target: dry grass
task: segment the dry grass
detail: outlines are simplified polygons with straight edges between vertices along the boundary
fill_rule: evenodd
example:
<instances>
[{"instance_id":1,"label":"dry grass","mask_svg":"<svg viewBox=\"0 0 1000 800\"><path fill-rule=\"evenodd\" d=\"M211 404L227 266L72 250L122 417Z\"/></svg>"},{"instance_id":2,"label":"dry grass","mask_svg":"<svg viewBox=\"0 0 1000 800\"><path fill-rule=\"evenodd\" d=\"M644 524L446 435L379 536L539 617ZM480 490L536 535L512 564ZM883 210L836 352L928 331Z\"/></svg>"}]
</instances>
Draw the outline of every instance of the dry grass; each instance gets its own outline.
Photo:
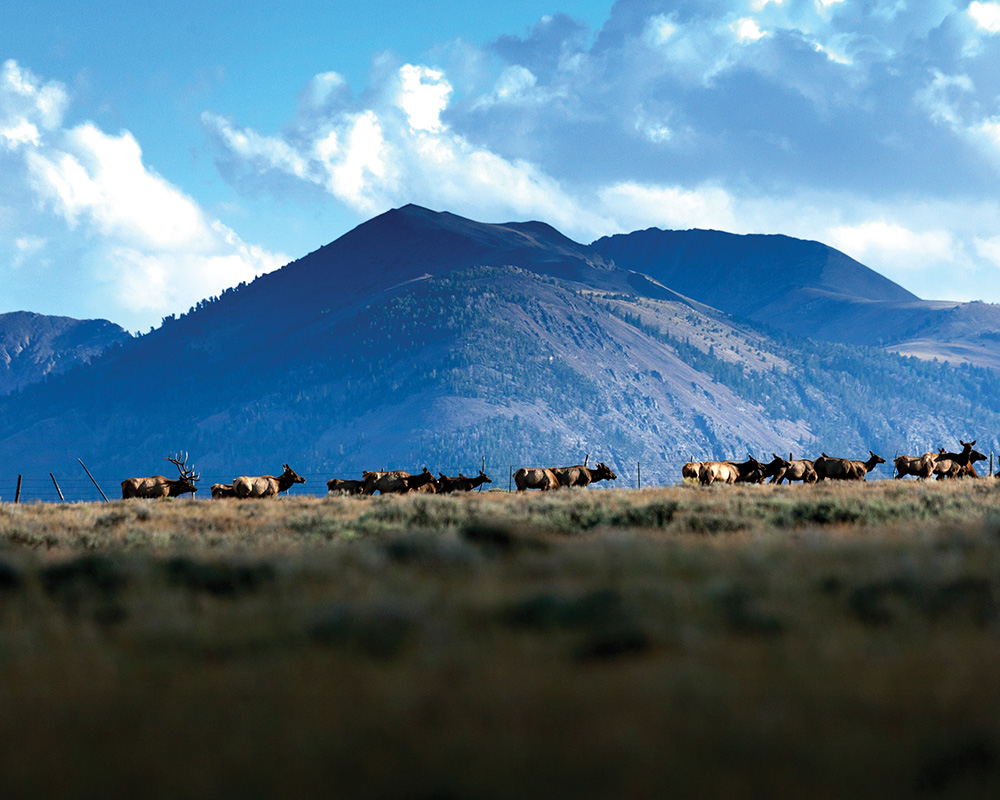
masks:
<instances>
[{"instance_id":1,"label":"dry grass","mask_svg":"<svg viewBox=\"0 0 1000 800\"><path fill-rule=\"evenodd\" d=\"M274 502L146 502L0 507L0 771L5 796L259 796L472 797L793 795L798 796L994 796L1000 785L1000 490L982 481L943 486L882 482L863 486L727 487L454 497L292 499Z\"/></svg>"}]
</instances>

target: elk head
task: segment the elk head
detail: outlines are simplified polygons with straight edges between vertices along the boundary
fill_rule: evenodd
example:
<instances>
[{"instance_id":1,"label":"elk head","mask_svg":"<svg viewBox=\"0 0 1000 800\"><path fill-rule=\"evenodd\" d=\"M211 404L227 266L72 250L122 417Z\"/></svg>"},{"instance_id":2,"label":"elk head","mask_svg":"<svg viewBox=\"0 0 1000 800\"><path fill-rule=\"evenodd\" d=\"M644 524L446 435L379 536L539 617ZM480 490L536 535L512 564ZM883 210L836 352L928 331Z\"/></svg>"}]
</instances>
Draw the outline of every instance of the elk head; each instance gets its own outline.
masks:
<instances>
[{"instance_id":1,"label":"elk head","mask_svg":"<svg viewBox=\"0 0 1000 800\"><path fill-rule=\"evenodd\" d=\"M292 483L306 483L305 479L300 476L287 464L283 464L284 473L281 477L287 480L290 479Z\"/></svg>"},{"instance_id":2,"label":"elk head","mask_svg":"<svg viewBox=\"0 0 1000 800\"><path fill-rule=\"evenodd\" d=\"M188 492L194 493L198 490L194 483L200 479L200 473L195 473L193 468L187 468L188 452L180 453L176 456L172 454L165 458L177 467L179 471L178 485L178 490L177 494L182 494Z\"/></svg>"}]
</instances>

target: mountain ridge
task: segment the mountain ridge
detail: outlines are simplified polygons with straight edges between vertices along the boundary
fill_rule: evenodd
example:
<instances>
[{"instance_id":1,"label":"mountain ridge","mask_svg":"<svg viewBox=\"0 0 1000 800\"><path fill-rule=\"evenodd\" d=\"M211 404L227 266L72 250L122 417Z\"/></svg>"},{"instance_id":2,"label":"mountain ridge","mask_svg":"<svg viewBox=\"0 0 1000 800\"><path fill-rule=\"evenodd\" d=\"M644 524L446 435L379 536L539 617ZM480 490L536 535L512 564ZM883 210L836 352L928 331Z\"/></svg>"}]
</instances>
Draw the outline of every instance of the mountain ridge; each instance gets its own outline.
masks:
<instances>
[{"instance_id":1,"label":"mountain ridge","mask_svg":"<svg viewBox=\"0 0 1000 800\"><path fill-rule=\"evenodd\" d=\"M223 482L237 474L272 470L282 461L336 478L384 465L458 472L481 464L577 463L588 451L620 471L639 461L652 481L676 480L674 466L692 456L742 458L748 453L825 450L846 455L976 438L985 446L1000 428L1000 377L974 367L947 367L892 355L874 346L815 342L724 313L570 239L544 223L485 224L413 206L382 215L281 269L201 303L146 335L123 343L88 365L0 400L0 451L23 470L74 469L77 455L105 474L145 474L169 452L188 449L205 476Z\"/></svg>"}]
</instances>

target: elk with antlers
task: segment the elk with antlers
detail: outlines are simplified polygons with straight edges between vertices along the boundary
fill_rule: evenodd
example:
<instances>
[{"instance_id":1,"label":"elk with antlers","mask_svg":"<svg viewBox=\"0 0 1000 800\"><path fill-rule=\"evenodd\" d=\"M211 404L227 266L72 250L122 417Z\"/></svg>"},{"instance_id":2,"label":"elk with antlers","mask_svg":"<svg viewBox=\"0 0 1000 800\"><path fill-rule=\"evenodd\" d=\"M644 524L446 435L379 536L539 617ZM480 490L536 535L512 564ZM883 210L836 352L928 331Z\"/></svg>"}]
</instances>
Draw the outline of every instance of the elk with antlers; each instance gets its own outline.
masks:
<instances>
[{"instance_id":1,"label":"elk with antlers","mask_svg":"<svg viewBox=\"0 0 1000 800\"><path fill-rule=\"evenodd\" d=\"M187 468L188 453L184 452L176 457L172 454L165 458L176 466L180 474L178 479L173 480L161 475L147 477L127 479L121 483L123 499L138 498L163 498L180 496L186 493L193 493L198 490L194 483L200 479L200 474L194 472L193 468Z\"/></svg>"}]
</instances>

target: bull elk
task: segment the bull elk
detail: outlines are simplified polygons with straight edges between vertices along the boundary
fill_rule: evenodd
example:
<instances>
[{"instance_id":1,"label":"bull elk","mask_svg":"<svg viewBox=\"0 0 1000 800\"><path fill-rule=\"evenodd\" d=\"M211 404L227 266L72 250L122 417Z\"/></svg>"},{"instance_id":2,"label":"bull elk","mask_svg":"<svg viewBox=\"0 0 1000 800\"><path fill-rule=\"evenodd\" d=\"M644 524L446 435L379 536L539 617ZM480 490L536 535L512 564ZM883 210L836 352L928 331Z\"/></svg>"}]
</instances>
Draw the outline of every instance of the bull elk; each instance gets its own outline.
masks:
<instances>
[{"instance_id":1,"label":"bull elk","mask_svg":"<svg viewBox=\"0 0 1000 800\"><path fill-rule=\"evenodd\" d=\"M605 463L601 462L596 467L592 469L584 465L578 465L569 467L551 468L561 487L587 487L590 483L605 480L617 480L617 477Z\"/></svg>"},{"instance_id":2,"label":"bull elk","mask_svg":"<svg viewBox=\"0 0 1000 800\"><path fill-rule=\"evenodd\" d=\"M188 454L184 452L176 457L172 454L164 458L176 466L180 473L178 479L172 480L162 475L138 478L131 478L121 482L122 499L139 498L163 498L180 496L186 493L193 493L198 490L194 483L200 479L200 475L187 467Z\"/></svg>"},{"instance_id":3,"label":"bull elk","mask_svg":"<svg viewBox=\"0 0 1000 800\"><path fill-rule=\"evenodd\" d=\"M294 472L288 464L283 464L284 472L279 476L268 475L256 476L241 476L232 481L236 496L241 499L252 498L264 498L276 496L280 492L287 491L294 483L305 483L305 479Z\"/></svg>"}]
</instances>

